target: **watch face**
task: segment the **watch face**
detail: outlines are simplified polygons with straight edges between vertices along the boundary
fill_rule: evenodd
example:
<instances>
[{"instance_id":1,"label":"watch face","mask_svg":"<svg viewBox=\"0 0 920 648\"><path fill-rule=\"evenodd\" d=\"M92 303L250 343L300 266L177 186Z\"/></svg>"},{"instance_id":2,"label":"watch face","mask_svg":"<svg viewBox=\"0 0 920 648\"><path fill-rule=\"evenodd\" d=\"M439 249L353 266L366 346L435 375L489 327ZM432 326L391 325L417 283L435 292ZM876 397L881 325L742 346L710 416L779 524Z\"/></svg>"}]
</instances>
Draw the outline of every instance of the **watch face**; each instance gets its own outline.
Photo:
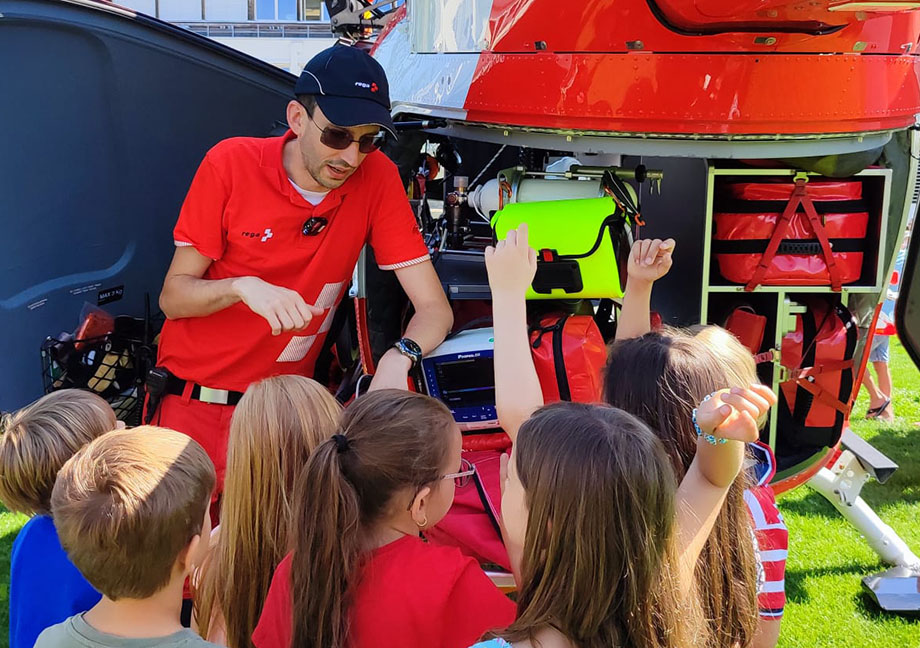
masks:
<instances>
[{"instance_id":1,"label":"watch face","mask_svg":"<svg viewBox=\"0 0 920 648\"><path fill-rule=\"evenodd\" d=\"M408 352L412 354L420 357L422 353L420 346L412 340L407 338L400 339L400 341Z\"/></svg>"}]
</instances>

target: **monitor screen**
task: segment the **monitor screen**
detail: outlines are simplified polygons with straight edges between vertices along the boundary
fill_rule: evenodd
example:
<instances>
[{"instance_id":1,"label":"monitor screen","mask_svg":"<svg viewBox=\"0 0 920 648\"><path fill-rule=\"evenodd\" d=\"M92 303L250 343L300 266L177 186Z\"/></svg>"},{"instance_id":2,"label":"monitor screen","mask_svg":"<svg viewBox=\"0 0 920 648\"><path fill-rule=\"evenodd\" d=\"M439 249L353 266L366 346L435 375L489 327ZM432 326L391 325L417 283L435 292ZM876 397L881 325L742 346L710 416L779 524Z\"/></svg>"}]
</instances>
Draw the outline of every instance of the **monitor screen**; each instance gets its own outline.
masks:
<instances>
[{"instance_id":1,"label":"monitor screen","mask_svg":"<svg viewBox=\"0 0 920 648\"><path fill-rule=\"evenodd\" d=\"M460 408L486 406L495 406L494 363L492 357L479 357L475 358L436 363L435 368L438 386L442 400L451 408Z\"/></svg>"}]
</instances>

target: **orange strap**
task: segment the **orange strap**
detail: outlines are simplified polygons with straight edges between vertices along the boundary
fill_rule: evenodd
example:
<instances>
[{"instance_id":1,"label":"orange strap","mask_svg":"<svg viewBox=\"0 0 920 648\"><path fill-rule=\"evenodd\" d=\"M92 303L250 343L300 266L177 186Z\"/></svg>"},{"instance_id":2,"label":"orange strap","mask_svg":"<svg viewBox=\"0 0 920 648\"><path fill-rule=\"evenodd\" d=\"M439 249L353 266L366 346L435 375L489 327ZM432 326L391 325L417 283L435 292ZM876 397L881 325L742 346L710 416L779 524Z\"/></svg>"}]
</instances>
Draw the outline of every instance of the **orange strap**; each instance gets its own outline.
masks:
<instances>
[{"instance_id":1,"label":"orange strap","mask_svg":"<svg viewBox=\"0 0 920 648\"><path fill-rule=\"evenodd\" d=\"M626 209L621 201L609 187L604 186L604 192L606 196L612 198L622 213L628 215L629 213ZM634 217L634 240L640 239L640 227L645 226L645 221L641 218L641 213L637 211Z\"/></svg>"},{"instance_id":2,"label":"orange strap","mask_svg":"<svg viewBox=\"0 0 920 648\"><path fill-rule=\"evenodd\" d=\"M795 187L791 197L777 223L767 248L763 254L753 276L745 287L745 291L753 291L763 280L783 240L792 218L796 213L800 205L803 207L812 229L822 248L833 291L840 291L842 285L839 271L833 256L831 245L822 222L807 191L807 180L801 177L795 181Z\"/></svg>"},{"instance_id":3,"label":"orange strap","mask_svg":"<svg viewBox=\"0 0 920 648\"><path fill-rule=\"evenodd\" d=\"M839 399L806 378L800 378L795 381L797 385L812 394L818 401L839 411L845 415L849 414L850 404L842 402Z\"/></svg>"},{"instance_id":4,"label":"orange strap","mask_svg":"<svg viewBox=\"0 0 920 648\"><path fill-rule=\"evenodd\" d=\"M366 298L356 298L354 302L356 317L356 325L360 359L362 364L363 372L368 375L373 375L376 369L373 358L372 347L370 340L369 333L366 327L367 317L367 309Z\"/></svg>"},{"instance_id":5,"label":"orange strap","mask_svg":"<svg viewBox=\"0 0 920 648\"><path fill-rule=\"evenodd\" d=\"M837 373L853 367L853 359L847 360L827 361L816 365L812 367L801 370L796 379L828 373Z\"/></svg>"},{"instance_id":6,"label":"orange strap","mask_svg":"<svg viewBox=\"0 0 920 648\"><path fill-rule=\"evenodd\" d=\"M512 193L512 188L510 184L507 180L503 179L499 181L499 201L498 205L500 210L504 208L505 196L507 195L508 200L510 200Z\"/></svg>"},{"instance_id":7,"label":"orange strap","mask_svg":"<svg viewBox=\"0 0 920 648\"><path fill-rule=\"evenodd\" d=\"M802 370L790 380L797 385L812 394L818 401L839 411L846 415L848 414L852 403L852 398L847 402L842 402L835 396L818 385L814 381L815 376L826 373L838 373L853 367L853 359L848 360L828 361Z\"/></svg>"}]
</instances>

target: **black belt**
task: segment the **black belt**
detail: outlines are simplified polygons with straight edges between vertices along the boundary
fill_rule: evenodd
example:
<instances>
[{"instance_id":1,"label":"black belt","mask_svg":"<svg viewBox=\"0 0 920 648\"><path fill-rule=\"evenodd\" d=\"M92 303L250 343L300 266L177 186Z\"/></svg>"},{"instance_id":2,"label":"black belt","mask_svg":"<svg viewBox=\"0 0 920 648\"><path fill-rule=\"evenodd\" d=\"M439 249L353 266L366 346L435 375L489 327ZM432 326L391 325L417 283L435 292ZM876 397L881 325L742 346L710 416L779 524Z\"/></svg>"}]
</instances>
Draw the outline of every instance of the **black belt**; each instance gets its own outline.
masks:
<instances>
[{"instance_id":1,"label":"black belt","mask_svg":"<svg viewBox=\"0 0 920 648\"><path fill-rule=\"evenodd\" d=\"M191 398L203 402L214 404L222 404L234 406L238 404L243 395L242 392L204 388L200 385L194 384L191 393ZM166 394L183 396L188 382L171 374L167 379L165 392ZM201 394L204 389L204 396Z\"/></svg>"}]
</instances>

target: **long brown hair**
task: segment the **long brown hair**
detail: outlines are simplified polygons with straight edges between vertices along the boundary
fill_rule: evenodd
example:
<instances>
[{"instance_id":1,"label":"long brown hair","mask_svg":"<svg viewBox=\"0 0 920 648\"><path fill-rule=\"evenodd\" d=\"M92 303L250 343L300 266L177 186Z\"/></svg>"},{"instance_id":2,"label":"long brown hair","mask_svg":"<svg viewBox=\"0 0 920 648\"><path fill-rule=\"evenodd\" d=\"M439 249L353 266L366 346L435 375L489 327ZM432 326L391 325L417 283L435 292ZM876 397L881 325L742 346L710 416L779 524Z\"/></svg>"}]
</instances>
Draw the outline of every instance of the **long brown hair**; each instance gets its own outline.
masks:
<instances>
[{"instance_id":1,"label":"long brown hair","mask_svg":"<svg viewBox=\"0 0 920 648\"><path fill-rule=\"evenodd\" d=\"M380 390L361 397L346 409L336 438L322 442L311 456L296 488L292 566L293 618L293 646L312 646L318 648L341 648L347 644L350 608L369 528L394 510L394 495L408 486L420 487L437 480L449 455L455 425L453 417L444 404L430 397L398 390Z\"/></svg>"},{"instance_id":2,"label":"long brown hair","mask_svg":"<svg viewBox=\"0 0 920 648\"><path fill-rule=\"evenodd\" d=\"M670 456L678 478L683 478L695 455L697 438L691 419L692 410L707 394L733 384L707 346L683 333L671 330L664 333L651 333L638 338L617 342L611 349L605 384L605 397L608 403L632 413L647 423L658 435ZM751 521L744 502L744 490L750 486L750 479L743 471L731 487L708 540L699 557L695 574L703 614L707 621L712 646L721 648L746 647L753 638L758 621L756 598L756 572Z\"/></svg>"},{"instance_id":3,"label":"long brown hair","mask_svg":"<svg viewBox=\"0 0 920 648\"><path fill-rule=\"evenodd\" d=\"M668 455L652 431L636 417L612 407L559 402L539 410L521 427L515 449L517 470L527 498L528 520L522 560L517 620L501 635L511 642L532 639L541 628L554 627L580 648L674 648L692 645L695 625L687 620L677 585L674 541L676 480Z\"/></svg>"},{"instance_id":4,"label":"long brown hair","mask_svg":"<svg viewBox=\"0 0 920 648\"><path fill-rule=\"evenodd\" d=\"M294 485L315 446L333 434L341 416L341 408L333 396L319 384L307 377L287 375L269 378L253 384L247 390L233 414L228 444L227 476L222 503L219 537L204 563L194 597L199 631L206 638L213 623L223 617L228 645L232 648L252 647L251 635L259 619L273 572L290 547L289 527L292 515Z\"/></svg>"}]
</instances>

